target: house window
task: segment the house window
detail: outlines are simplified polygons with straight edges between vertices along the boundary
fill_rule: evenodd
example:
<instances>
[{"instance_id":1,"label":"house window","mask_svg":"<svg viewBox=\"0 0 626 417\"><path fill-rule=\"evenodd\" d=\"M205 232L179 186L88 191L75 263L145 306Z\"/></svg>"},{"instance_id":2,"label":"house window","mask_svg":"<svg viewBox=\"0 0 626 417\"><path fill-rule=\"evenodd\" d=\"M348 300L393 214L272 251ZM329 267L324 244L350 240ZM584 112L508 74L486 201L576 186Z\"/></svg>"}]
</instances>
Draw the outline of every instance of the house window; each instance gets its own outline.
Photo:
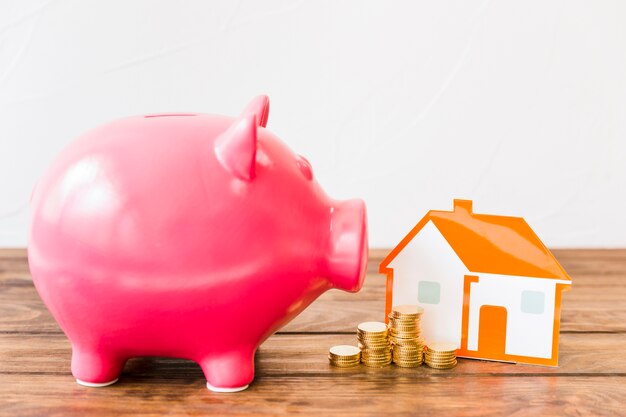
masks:
<instances>
[{"instance_id":1,"label":"house window","mask_svg":"<svg viewBox=\"0 0 626 417\"><path fill-rule=\"evenodd\" d=\"M431 304L439 304L440 300L440 285L438 282L426 281L420 281L418 285L418 300L420 303Z\"/></svg>"},{"instance_id":2,"label":"house window","mask_svg":"<svg viewBox=\"0 0 626 417\"><path fill-rule=\"evenodd\" d=\"M544 310L545 300L545 295L543 292L535 291L523 291L521 295L521 308L522 312L532 314L543 314Z\"/></svg>"}]
</instances>

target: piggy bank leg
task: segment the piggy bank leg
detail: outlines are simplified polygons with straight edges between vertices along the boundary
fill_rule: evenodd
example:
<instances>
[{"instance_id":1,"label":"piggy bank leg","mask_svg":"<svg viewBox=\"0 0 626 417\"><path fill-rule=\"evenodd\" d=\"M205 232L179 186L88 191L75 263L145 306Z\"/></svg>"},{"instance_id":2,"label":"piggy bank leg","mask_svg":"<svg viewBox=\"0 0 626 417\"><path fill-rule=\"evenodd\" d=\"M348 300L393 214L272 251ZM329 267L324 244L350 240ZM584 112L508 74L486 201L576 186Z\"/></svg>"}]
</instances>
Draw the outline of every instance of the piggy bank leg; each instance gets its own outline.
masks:
<instances>
[{"instance_id":1,"label":"piggy bank leg","mask_svg":"<svg viewBox=\"0 0 626 417\"><path fill-rule=\"evenodd\" d=\"M217 392L237 392L246 389L252 381L254 377L254 352L246 351L233 351L222 354L214 354L201 361L200 365L204 373L207 380L207 388L212 391Z\"/></svg>"},{"instance_id":2,"label":"piggy bank leg","mask_svg":"<svg viewBox=\"0 0 626 417\"><path fill-rule=\"evenodd\" d=\"M115 356L100 349L89 349L74 346L72 350L71 370L78 384L90 387L103 387L116 383L126 361L120 359Z\"/></svg>"}]
</instances>

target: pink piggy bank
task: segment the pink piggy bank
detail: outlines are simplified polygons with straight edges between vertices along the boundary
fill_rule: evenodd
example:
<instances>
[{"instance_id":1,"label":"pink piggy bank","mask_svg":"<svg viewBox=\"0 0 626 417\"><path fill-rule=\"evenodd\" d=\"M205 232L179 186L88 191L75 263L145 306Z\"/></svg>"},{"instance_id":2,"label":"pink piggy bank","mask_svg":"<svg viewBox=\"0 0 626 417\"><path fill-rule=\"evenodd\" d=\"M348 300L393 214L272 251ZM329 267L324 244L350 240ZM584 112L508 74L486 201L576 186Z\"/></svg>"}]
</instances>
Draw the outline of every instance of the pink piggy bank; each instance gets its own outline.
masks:
<instances>
[{"instance_id":1,"label":"pink piggy bank","mask_svg":"<svg viewBox=\"0 0 626 417\"><path fill-rule=\"evenodd\" d=\"M72 344L71 370L79 385L104 386L116 382L127 359L140 356L183 357L199 363L205 375L208 389L230 392L245 389L254 378L254 356L258 346L331 287L355 293L363 284L367 254L366 210L362 200L337 201L329 199L314 179L308 160L295 154L265 127L270 105L267 96L255 98L238 118L204 114L160 114L125 118L92 130L65 149L44 175L33 192L30 240L28 251L30 269L39 294Z\"/></svg>"}]
</instances>

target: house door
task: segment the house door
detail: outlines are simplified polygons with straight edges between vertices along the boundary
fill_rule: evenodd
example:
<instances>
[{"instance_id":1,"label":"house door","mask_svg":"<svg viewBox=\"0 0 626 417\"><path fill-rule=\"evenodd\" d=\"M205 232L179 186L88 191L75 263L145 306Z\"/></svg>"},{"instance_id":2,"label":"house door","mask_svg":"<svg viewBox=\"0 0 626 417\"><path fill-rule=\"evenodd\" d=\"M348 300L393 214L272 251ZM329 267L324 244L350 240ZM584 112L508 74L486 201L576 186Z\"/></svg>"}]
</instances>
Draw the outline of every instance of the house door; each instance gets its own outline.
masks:
<instances>
[{"instance_id":1,"label":"house door","mask_svg":"<svg viewBox=\"0 0 626 417\"><path fill-rule=\"evenodd\" d=\"M479 320L478 352L481 356L494 359L505 358L507 311L505 307L488 305L484 305L480 307Z\"/></svg>"}]
</instances>

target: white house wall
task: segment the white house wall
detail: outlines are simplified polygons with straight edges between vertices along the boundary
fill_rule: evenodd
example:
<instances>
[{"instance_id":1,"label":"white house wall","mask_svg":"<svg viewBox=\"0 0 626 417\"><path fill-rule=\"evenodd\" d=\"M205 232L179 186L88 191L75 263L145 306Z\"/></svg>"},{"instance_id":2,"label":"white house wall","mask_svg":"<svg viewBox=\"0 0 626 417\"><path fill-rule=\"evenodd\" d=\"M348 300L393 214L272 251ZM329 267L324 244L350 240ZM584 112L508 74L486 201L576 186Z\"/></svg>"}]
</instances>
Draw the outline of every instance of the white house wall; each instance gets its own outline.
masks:
<instances>
[{"instance_id":1,"label":"white house wall","mask_svg":"<svg viewBox=\"0 0 626 417\"><path fill-rule=\"evenodd\" d=\"M491 274L476 274L479 278L478 283L471 283L468 337L468 350L478 350L479 318L480 307L484 305L504 306L507 310L507 321L505 353L511 355L531 356L541 358L550 358L552 353L552 343L555 300L555 291L557 280L527 277L508 276ZM522 292L527 290L544 292L545 296L543 314L523 313L521 307Z\"/></svg>"},{"instance_id":2,"label":"white house wall","mask_svg":"<svg viewBox=\"0 0 626 417\"><path fill-rule=\"evenodd\" d=\"M448 243L430 220L415 237L406 246L389 265L394 271L392 305L417 304L423 307L425 311L422 320L422 332L426 341L442 341L453 342L460 346L462 326L463 291L464 276L468 271ZM438 282L440 286L440 304L427 304L418 302L418 287L421 280Z\"/></svg>"}]
</instances>

